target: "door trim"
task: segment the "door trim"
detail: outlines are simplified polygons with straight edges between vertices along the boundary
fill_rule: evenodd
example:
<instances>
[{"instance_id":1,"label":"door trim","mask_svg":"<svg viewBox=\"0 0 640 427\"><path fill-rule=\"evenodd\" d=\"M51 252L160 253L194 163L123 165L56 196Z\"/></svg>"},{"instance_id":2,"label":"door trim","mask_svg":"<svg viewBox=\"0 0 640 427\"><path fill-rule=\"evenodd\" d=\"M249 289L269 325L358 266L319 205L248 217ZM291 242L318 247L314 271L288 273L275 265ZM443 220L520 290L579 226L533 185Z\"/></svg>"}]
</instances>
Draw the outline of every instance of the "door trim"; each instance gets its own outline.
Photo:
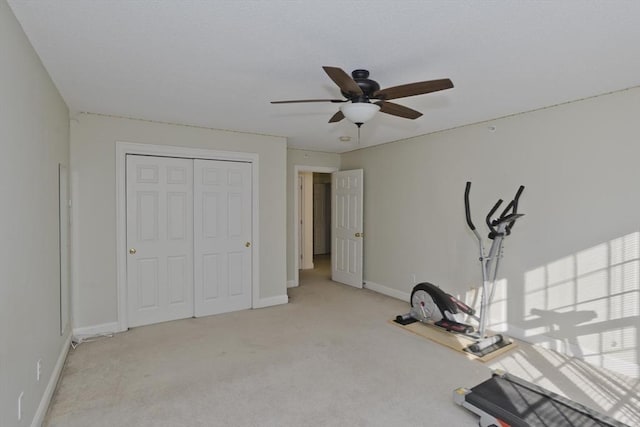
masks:
<instances>
[{"instance_id":1,"label":"door trim","mask_svg":"<svg viewBox=\"0 0 640 427\"><path fill-rule=\"evenodd\" d=\"M69 171L66 165L59 163L58 167L59 223L59 260L60 268L59 272L60 294L60 336L64 336L70 328L71 288L70 249L70 222Z\"/></svg>"},{"instance_id":2,"label":"door trim","mask_svg":"<svg viewBox=\"0 0 640 427\"><path fill-rule=\"evenodd\" d=\"M339 167L326 167L302 165L294 165L294 173L292 178L295 191L293 191L294 195L293 223L295 224L294 231L294 282L292 287L299 286L299 272L300 258L299 235L299 224L300 220L299 213L299 205L298 176L300 172L331 173L339 171Z\"/></svg>"},{"instance_id":3,"label":"door trim","mask_svg":"<svg viewBox=\"0 0 640 427\"><path fill-rule=\"evenodd\" d=\"M252 278L252 308L259 308L259 260L259 220L258 216L259 208L258 204L259 200L259 155L255 153L233 152L185 147L135 143L121 141L116 141L116 239L116 275L118 332L128 330L127 307L126 251L126 155L131 154L146 155L163 157L175 157L246 162L252 164Z\"/></svg>"}]
</instances>

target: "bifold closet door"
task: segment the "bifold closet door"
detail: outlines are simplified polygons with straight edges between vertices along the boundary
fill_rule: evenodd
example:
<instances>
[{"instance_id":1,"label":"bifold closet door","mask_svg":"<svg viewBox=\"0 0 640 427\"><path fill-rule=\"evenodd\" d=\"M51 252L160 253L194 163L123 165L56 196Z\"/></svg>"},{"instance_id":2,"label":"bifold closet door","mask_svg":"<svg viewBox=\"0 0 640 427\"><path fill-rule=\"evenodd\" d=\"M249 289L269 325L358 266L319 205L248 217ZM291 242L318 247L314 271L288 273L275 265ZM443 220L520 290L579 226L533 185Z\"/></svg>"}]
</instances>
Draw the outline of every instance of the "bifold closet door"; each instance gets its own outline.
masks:
<instances>
[{"instance_id":1,"label":"bifold closet door","mask_svg":"<svg viewBox=\"0 0 640 427\"><path fill-rule=\"evenodd\" d=\"M250 163L194 159L194 243L195 313L196 317L250 308L252 301L252 174L252 167Z\"/></svg>"},{"instance_id":2,"label":"bifold closet door","mask_svg":"<svg viewBox=\"0 0 640 427\"><path fill-rule=\"evenodd\" d=\"M193 159L187 159L133 155L128 155L126 160L127 210L127 277L128 323L130 327L190 317L194 314L193 281Z\"/></svg>"}]
</instances>

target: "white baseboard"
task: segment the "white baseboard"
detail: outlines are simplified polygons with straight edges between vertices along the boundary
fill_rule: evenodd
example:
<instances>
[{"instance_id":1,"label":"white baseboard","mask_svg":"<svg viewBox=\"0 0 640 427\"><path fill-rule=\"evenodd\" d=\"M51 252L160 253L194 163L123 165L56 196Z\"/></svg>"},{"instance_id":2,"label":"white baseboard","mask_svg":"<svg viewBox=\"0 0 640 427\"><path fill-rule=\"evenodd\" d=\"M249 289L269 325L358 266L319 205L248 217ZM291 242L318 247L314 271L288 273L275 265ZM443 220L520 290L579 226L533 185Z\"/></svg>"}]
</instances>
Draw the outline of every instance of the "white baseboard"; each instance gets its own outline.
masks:
<instances>
[{"instance_id":1,"label":"white baseboard","mask_svg":"<svg viewBox=\"0 0 640 427\"><path fill-rule=\"evenodd\" d=\"M287 282L287 288L298 287L299 285L298 281L296 280L290 280L288 281Z\"/></svg>"},{"instance_id":2,"label":"white baseboard","mask_svg":"<svg viewBox=\"0 0 640 427\"><path fill-rule=\"evenodd\" d=\"M272 297L266 298L261 298L254 304L253 308L255 309L268 307L277 305L288 304L288 295L281 295L279 296Z\"/></svg>"},{"instance_id":3,"label":"white baseboard","mask_svg":"<svg viewBox=\"0 0 640 427\"><path fill-rule=\"evenodd\" d=\"M120 331L118 322L109 322L111 323L106 323L92 326L76 328L73 329L73 336L76 340L78 338L80 339L105 334L112 334Z\"/></svg>"},{"instance_id":4,"label":"white baseboard","mask_svg":"<svg viewBox=\"0 0 640 427\"><path fill-rule=\"evenodd\" d=\"M395 289L373 282L369 281L365 281L364 288L386 295L409 303L410 297L410 293L405 292Z\"/></svg>"},{"instance_id":5,"label":"white baseboard","mask_svg":"<svg viewBox=\"0 0 640 427\"><path fill-rule=\"evenodd\" d=\"M37 409L31 424L31 427L40 427L43 423L52 397L61 374L68 352L71 342L72 334L69 334L63 345L62 350L57 360L50 377L46 388Z\"/></svg>"}]
</instances>

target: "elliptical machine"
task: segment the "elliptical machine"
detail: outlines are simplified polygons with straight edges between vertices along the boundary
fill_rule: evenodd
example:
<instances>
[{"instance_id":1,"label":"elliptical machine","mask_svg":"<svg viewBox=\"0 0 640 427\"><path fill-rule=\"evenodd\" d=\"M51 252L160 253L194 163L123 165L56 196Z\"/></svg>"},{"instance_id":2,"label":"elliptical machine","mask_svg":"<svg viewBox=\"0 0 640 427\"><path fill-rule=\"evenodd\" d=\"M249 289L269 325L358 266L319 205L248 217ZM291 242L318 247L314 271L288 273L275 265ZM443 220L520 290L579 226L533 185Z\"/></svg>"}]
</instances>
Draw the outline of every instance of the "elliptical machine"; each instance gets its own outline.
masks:
<instances>
[{"instance_id":1,"label":"elliptical machine","mask_svg":"<svg viewBox=\"0 0 640 427\"><path fill-rule=\"evenodd\" d=\"M503 202L500 198L486 216L486 223L489 229L488 237L492 242L489 252L485 256L485 250L482 236L478 232L471 218L469 196L472 182L467 182L464 197L465 205L466 221L478 241L482 271L482 290L480 302L480 312L478 317L474 309L458 299L442 290L437 286L427 282L420 283L414 286L411 296L411 306L410 317L421 322L435 325L445 329L450 332L460 333L472 338L474 342L464 350L473 354L482 356L507 344L502 335L486 336L486 326L488 309L493 299L500 258L502 257L502 247L504 239L509 236L517 220L524 215L517 212L519 199L525 187L521 185L513 198L497 218L492 218ZM475 320L478 324L477 328L464 322L466 316Z\"/></svg>"}]
</instances>

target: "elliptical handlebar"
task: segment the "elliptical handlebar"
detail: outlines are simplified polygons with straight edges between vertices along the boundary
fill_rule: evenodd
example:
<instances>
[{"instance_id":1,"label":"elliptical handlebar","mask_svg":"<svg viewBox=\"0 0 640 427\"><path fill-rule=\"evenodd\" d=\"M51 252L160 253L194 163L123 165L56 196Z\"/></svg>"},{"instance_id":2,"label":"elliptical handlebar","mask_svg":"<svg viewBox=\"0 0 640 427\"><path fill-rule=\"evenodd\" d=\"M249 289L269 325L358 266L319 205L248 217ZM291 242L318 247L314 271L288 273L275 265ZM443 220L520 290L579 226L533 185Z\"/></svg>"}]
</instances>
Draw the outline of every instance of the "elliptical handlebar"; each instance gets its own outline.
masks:
<instances>
[{"instance_id":1,"label":"elliptical handlebar","mask_svg":"<svg viewBox=\"0 0 640 427\"><path fill-rule=\"evenodd\" d=\"M521 195L525 188L522 184L518 189L513 199L507 205L498 218L492 220L492 217L504 201L501 199L498 200L486 216L486 223L490 231L489 237L492 239L499 233L494 227L505 219L505 218L515 216L505 228L506 236L510 234L511 230L515 224L515 219L522 215L517 215L518 202ZM476 228L471 219L469 195L470 194L471 182L467 180L465 190L465 207L466 221L471 230L475 232Z\"/></svg>"},{"instance_id":2,"label":"elliptical handlebar","mask_svg":"<svg viewBox=\"0 0 640 427\"><path fill-rule=\"evenodd\" d=\"M497 234L497 230L494 227L494 225L491 218L496 211L502 203L504 201L500 198L495 204L491 210L489 212L486 217L486 223L488 227L490 230L490 236Z\"/></svg>"},{"instance_id":3,"label":"elliptical handlebar","mask_svg":"<svg viewBox=\"0 0 640 427\"><path fill-rule=\"evenodd\" d=\"M517 215L518 202L521 195L525 188L522 184L517 191L517 192L512 202L513 204L513 209L512 213ZM510 235L512 229L515 224L515 220L510 222L507 226L505 230L508 236L509 235Z\"/></svg>"},{"instance_id":4,"label":"elliptical handlebar","mask_svg":"<svg viewBox=\"0 0 640 427\"><path fill-rule=\"evenodd\" d=\"M466 183L465 194L465 204L466 220L468 225L472 231L475 231L475 227L472 221L470 211L469 195L471 186L471 182L467 181Z\"/></svg>"}]
</instances>

